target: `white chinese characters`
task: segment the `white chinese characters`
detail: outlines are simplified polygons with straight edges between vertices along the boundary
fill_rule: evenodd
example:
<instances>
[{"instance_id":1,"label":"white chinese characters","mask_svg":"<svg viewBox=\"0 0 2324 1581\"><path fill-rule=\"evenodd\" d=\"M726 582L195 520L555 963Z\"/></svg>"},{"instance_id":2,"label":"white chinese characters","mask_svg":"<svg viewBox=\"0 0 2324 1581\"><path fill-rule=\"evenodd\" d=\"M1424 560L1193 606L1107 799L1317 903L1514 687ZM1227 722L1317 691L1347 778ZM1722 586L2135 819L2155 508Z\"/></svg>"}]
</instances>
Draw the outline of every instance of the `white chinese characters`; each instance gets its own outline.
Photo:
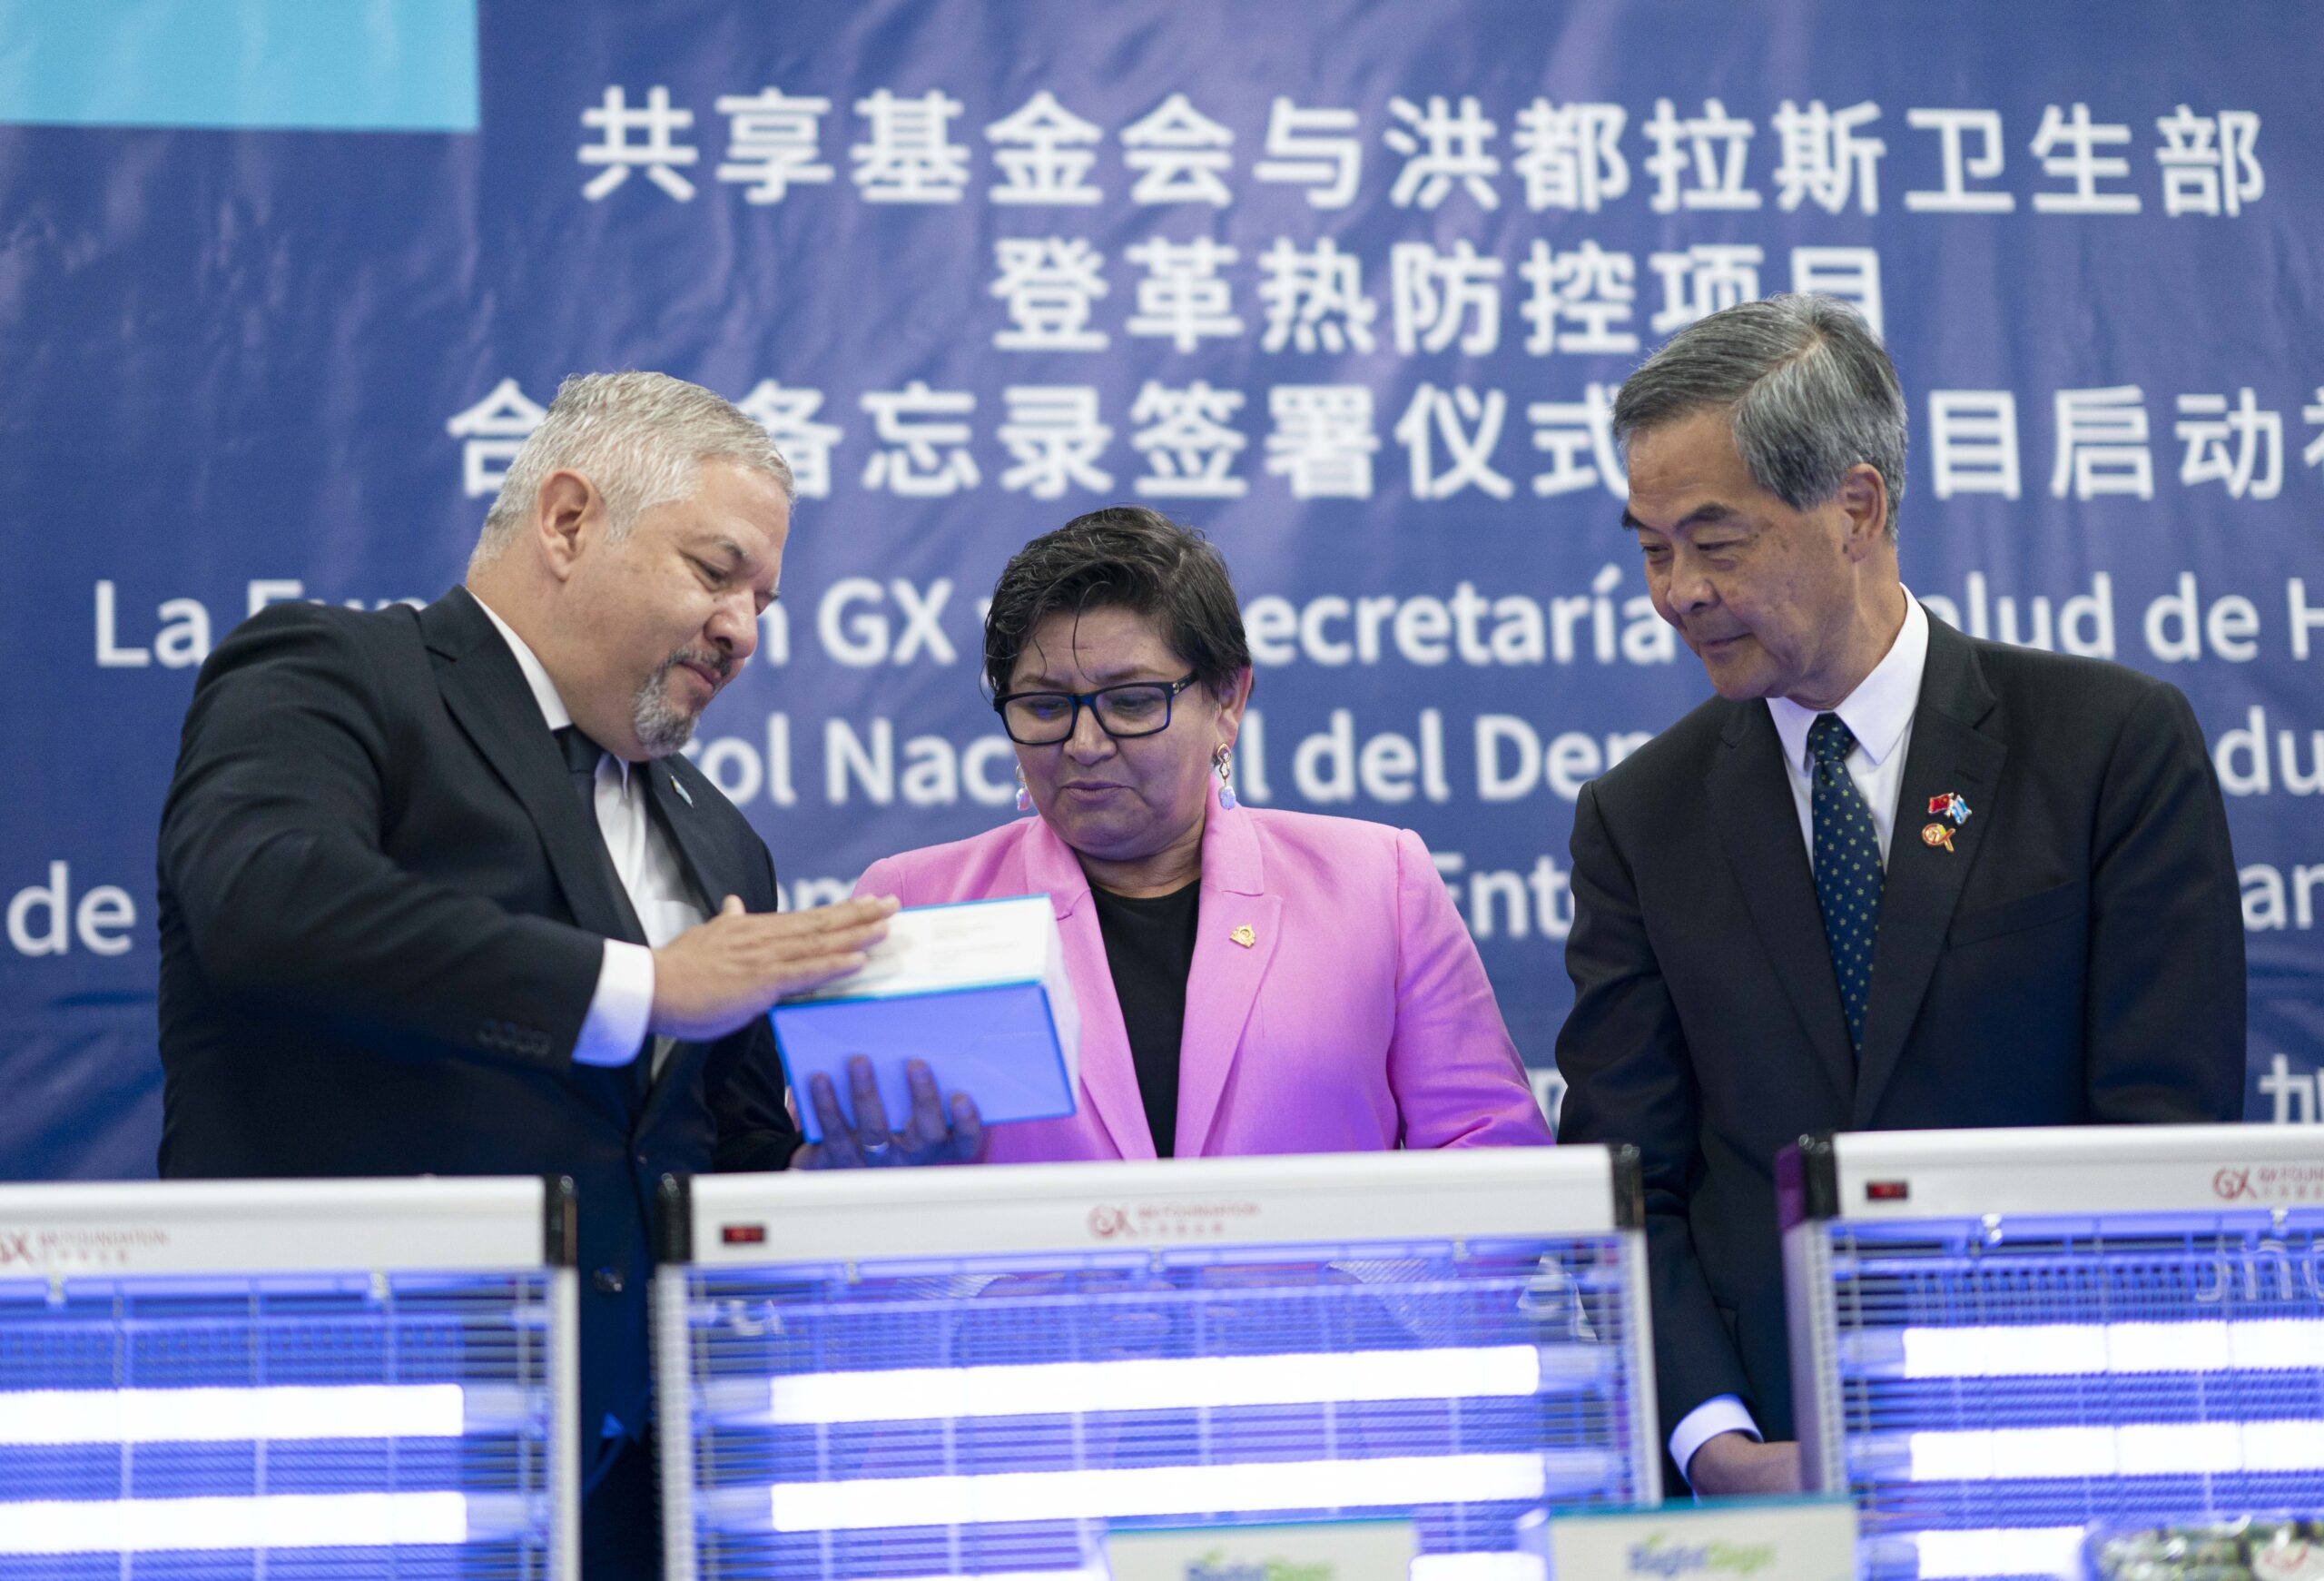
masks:
<instances>
[{"instance_id":1,"label":"white chinese characters","mask_svg":"<svg viewBox=\"0 0 2324 1581\"><path fill-rule=\"evenodd\" d=\"M1654 214L1762 212L1772 190L1777 212L1879 213L1882 163L1892 151L1878 103L1781 98L1760 122L1712 94L1688 114L1673 97L1658 97L1643 118L1621 104L1540 97L1506 108L1509 130L1477 94L1391 94L1374 112L1389 207L1430 213L1460 201L1476 212L1494 213L1512 193L1530 212L1600 213L1640 190ZM1902 206L1913 214L2011 214L2026 197L2034 214L2122 215L2144 212L2152 195L2165 215L2236 218L2267 193L2256 111L2176 104L2142 121L2099 119L2087 99L2043 105L2013 192L2004 112L1989 106L1915 105L1903 110L1905 133L1933 141L1940 184L1905 190ZM852 189L868 204L960 203L979 176L974 148L957 125L970 109L947 89L799 92L771 86L706 94L709 112L724 123L725 148L709 168L749 203L783 203L801 187ZM1236 132L1178 90L1111 129L1041 86L1013 109L987 106L981 131L986 200L994 205L1090 209L1109 196L1099 176L1109 140L1129 181L1127 201L1138 207L1236 204ZM694 201L698 112L662 83L634 90L613 83L579 113L584 198L596 203L630 186L633 175L672 203ZM1272 98L1248 178L1261 186L1295 188L1314 211L1356 208L1367 176L1365 111L1352 105L1303 104L1281 94ZM851 181L838 184L825 123L841 102L853 111L858 133L845 149ZM2132 148L2146 124L2154 128L2151 174L2136 168Z\"/></svg>"}]
</instances>

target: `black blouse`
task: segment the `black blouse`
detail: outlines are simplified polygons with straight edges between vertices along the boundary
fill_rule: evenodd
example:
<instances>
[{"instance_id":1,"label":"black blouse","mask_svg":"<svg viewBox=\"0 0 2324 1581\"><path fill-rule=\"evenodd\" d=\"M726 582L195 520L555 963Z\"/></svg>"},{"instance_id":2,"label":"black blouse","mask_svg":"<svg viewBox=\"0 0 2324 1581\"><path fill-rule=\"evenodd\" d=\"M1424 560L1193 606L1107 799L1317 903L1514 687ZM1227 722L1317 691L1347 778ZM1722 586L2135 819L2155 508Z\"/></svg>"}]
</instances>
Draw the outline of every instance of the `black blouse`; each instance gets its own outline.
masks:
<instances>
[{"instance_id":1,"label":"black blouse","mask_svg":"<svg viewBox=\"0 0 2324 1581\"><path fill-rule=\"evenodd\" d=\"M1199 881L1161 896L1135 899L1092 887L1103 944L1125 1023L1143 1104L1157 1157L1173 1157L1187 986L1196 937Z\"/></svg>"}]
</instances>

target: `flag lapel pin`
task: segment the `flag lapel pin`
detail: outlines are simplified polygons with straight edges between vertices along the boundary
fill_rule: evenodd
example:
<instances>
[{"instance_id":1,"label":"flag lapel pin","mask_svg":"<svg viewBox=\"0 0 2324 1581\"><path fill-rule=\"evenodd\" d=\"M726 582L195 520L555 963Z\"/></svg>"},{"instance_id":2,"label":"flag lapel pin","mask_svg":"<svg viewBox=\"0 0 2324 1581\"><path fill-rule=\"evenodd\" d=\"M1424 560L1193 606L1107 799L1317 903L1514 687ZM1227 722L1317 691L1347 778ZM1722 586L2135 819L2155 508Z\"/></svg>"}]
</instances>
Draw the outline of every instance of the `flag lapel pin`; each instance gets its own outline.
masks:
<instances>
[{"instance_id":1,"label":"flag lapel pin","mask_svg":"<svg viewBox=\"0 0 2324 1581\"><path fill-rule=\"evenodd\" d=\"M1964 825L1971 815L1971 810L1965 800L1958 793L1947 792L1929 798L1927 812L1930 815L1949 817L1955 825Z\"/></svg>"}]
</instances>

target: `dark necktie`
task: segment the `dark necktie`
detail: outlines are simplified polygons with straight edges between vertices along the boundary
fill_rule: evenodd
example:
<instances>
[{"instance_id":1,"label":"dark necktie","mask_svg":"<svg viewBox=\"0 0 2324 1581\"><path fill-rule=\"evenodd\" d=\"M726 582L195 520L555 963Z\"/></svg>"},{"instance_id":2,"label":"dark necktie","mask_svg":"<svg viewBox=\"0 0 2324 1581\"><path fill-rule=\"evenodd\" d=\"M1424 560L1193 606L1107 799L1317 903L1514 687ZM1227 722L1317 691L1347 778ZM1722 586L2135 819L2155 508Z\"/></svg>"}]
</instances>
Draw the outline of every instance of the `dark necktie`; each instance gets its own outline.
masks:
<instances>
[{"instance_id":1,"label":"dark necktie","mask_svg":"<svg viewBox=\"0 0 2324 1581\"><path fill-rule=\"evenodd\" d=\"M576 726L569 724L554 731L571 776L571 785L586 814L589 828L598 829L594 792L595 776L597 766L604 754L602 748Z\"/></svg>"},{"instance_id":2,"label":"dark necktie","mask_svg":"<svg viewBox=\"0 0 2324 1581\"><path fill-rule=\"evenodd\" d=\"M1837 715L1826 713L1816 717L1807 736L1813 759L1811 795L1815 884L1852 1048L1860 1054L1883 884L1880 850L1872 816L1845 766L1856 739Z\"/></svg>"},{"instance_id":3,"label":"dark necktie","mask_svg":"<svg viewBox=\"0 0 2324 1581\"><path fill-rule=\"evenodd\" d=\"M603 749L576 726L567 725L554 731L569 772L570 782L580 805L593 851L596 854L625 932L621 935L628 942L643 944L646 941L627 891L612 859L596 811L595 783L598 763L605 755Z\"/></svg>"},{"instance_id":4,"label":"dark necktie","mask_svg":"<svg viewBox=\"0 0 2324 1581\"><path fill-rule=\"evenodd\" d=\"M596 773L604 750L576 726L568 725L554 731L569 772L569 779L581 805L589 844L617 910L624 941L643 945L648 943L627 891L614 863L597 816L595 792ZM624 1085L632 1106L642 1102L653 1072L654 1036L649 1031L637 1057L625 1069L606 1073Z\"/></svg>"}]
</instances>

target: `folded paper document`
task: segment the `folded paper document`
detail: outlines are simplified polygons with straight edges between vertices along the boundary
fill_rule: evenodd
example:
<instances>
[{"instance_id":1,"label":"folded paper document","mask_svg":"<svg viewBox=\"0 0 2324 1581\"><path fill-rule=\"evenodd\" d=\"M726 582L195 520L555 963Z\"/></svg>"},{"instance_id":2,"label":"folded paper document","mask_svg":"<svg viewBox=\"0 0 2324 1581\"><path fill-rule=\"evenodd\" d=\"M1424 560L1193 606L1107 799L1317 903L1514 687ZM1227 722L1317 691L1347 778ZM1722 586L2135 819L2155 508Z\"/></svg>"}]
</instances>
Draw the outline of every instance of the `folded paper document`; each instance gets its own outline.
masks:
<instances>
[{"instance_id":1,"label":"folded paper document","mask_svg":"<svg viewBox=\"0 0 2324 1581\"><path fill-rule=\"evenodd\" d=\"M1065 1116L1075 1112L1078 1090L1079 1019L1050 899L1039 895L902 909L859 971L777 1003L769 1013L807 1138L820 1142L822 1130L809 1095L808 1079L818 1072L832 1078L843 1110L853 1119L845 1061L858 1053L872 1060L890 1124L902 1127L911 1112L905 1062L914 1057L928 1062L940 1093L967 1092L987 1123Z\"/></svg>"}]
</instances>

